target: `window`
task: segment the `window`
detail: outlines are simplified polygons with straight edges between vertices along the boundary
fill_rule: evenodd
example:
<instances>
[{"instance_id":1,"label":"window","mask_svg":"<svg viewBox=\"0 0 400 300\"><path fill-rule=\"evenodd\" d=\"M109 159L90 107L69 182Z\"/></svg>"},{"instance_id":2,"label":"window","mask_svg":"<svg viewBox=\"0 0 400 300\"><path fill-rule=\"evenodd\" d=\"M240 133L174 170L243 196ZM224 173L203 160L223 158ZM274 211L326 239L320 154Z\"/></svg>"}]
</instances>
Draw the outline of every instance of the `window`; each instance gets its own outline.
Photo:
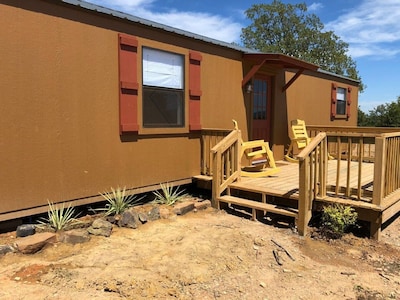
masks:
<instances>
[{"instance_id":1,"label":"window","mask_svg":"<svg viewBox=\"0 0 400 300\"><path fill-rule=\"evenodd\" d=\"M336 91L336 114L339 115L345 115L346 113L346 89L342 88L343 87L338 87Z\"/></svg>"},{"instance_id":2,"label":"window","mask_svg":"<svg viewBox=\"0 0 400 300\"><path fill-rule=\"evenodd\" d=\"M143 128L184 127L185 123L184 110L184 56L177 54L150 48L143 47L143 124Z\"/></svg>"},{"instance_id":3,"label":"window","mask_svg":"<svg viewBox=\"0 0 400 300\"><path fill-rule=\"evenodd\" d=\"M351 111L351 87L347 87L339 86L335 83L332 83L331 100L331 120L338 119L349 119Z\"/></svg>"}]
</instances>

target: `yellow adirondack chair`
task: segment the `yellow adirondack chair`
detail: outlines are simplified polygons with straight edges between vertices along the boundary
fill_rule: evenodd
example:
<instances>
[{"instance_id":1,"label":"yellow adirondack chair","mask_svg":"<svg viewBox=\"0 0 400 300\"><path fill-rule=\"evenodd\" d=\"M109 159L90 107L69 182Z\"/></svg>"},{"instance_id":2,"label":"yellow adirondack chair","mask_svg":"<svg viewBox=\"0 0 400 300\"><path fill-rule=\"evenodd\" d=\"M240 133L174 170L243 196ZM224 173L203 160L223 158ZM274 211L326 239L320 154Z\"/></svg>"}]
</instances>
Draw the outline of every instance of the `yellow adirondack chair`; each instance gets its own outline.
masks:
<instances>
[{"instance_id":1,"label":"yellow adirondack chair","mask_svg":"<svg viewBox=\"0 0 400 300\"><path fill-rule=\"evenodd\" d=\"M276 166L272 151L270 150L269 143L262 140L256 140L244 142L242 139L241 144L241 152L240 157L247 162L247 166L242 166L241 171L242 176L250 177L254 177L254 178L274 175L280 171ZM233 119L234 126L237 131L238 129L237 122Z\"/></svg>"},{"instance_id":2,"label":"yellow adirondack chair","mask_svg":"<svg viewBox=\"0 0 400 300\"><path fill-rule=\"evenodd\" d=\"M291 129L292 135L291 137L290 135L291 143L285 156L285 159L290 162L298 163L298 160L296 156L296 152L300 152L303 149L310 143L311 139L308 135L306 128L305 122L304 120L296 119L291 122Z\"/></svg>"}]
</instances>

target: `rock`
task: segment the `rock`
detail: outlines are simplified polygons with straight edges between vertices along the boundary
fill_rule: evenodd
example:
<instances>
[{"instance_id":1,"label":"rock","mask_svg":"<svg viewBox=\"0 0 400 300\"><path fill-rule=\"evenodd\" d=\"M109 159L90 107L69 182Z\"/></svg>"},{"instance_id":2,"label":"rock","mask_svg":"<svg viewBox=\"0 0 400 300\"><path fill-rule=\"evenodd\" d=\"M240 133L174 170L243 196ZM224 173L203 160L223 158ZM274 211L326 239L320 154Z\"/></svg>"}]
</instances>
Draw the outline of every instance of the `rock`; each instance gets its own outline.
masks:
<instances>
[{"instance_id":1,"label":"rock","mask_svg":"<svg viewBox=\"0 0 400 300\"><path fill-rule=\"evenodd\" d=\"M19 251L25 254L31 254L35 253L40 250L47 244L56 242L57 238L55 233L45 232L41 233L21 238L15 242L15 248Z\"/></svg>"},{"instance_id":2,"label":"rock","mask_svg":"<svg viewBox=\"0 0 400 300\"><path fill-rule=\"evenodd\" d=\"M256 237L254 240L254 245L262 247L267 245L267 240L263 239L265 238L260 237Z\"/></svg>"},{"instance_id":3,"label":"rock","mask_svg":"<svg viewBox=\"0 0 400 300\"><path fill-rule=\"evenodd\" d=\"M260 286L264 288L267 286L265 282L260 282Z\"/></svg>"},{"instance_id":4,"label":"rock","mask_svg":"<svg viewBox=\"0 0 400 300\"><path fill-rule=\"evenodd\" d=\"M170 210L169 209L165 207L161 207L159 210L160 218L162 219L166 219L170 218L171 214Z\"/></svg>"},{"instance_id":5,"label":"rock","mask_svg":"<svg viewBox=\"0 0 400 300\"><path fill-rule=\"evenodd\" d=\"M78 220L74 220L65 226L64 231L68 231L76 229L84 229L88 228L92 223L92 220L88 218L84 219L82 218Z\"/></svg>"},{"instance_id":6,"label":"rock","mask_svg":"<svg viewBox=\"0 0 400 300\"><path fill-rule=\"evenodd\" d=\"M283 272L286 273L292 273L292 271L288 269L283 269Z\"/></svg>"},{"instance_id":7,"label":"rock","mask_svg":"<svg viewBox=\"0 0 400 300\"><path fill-rule=\"evenodd\" d=\"M174 207L173 212L178 215L183 215L193 210L194 208L194 203L192 202L183 202L178 204Z\"/></svg>"},{"instance_id":8,"label":"rock","mask_svg":"<svg viewBox=\"0 0 400 300\"><path fill-rule=\"evenodd\" d=\"M16 230L16 237L24 237L29 236L35 234L36 230L36 226L33 224L25 224L18 226Z\"/></svg>"},{"instance_id":9,"label":"rock","mask_svg":"<svg viewBox=\"0 0 400 300\"><path fill-rule=\"evenodd\" d=\"M119 219L119 215L118 217L114 215L112 216L106 216L106 221L107 221L113 224L117 224Z\"/></svg>"},{"instance_id":10,"label":"rock","mask_svg":"<svg viewBox=\"0 0 400 300\"><path fill-rule=\"evenodd\" d=\"M88 231L85 229L75 229L73 230L72 230L64 232L60 238L61 241L65 243L73 244L84 243L89 241L90 240L90 236Z\"/></svg>"},{"instance_id":11,"label":"rock","mask_svg":"<svg viewBox=\"0 0 400 300\"><path fill-rule=\"evenodd\" d=\"M138 216L139 221L143 224L147 222L148 221L147 218L146 214L142 213L139 213Z\"/></svg>"},{"instance_id":12,"label":"rock","mask_svg":"<svg viewBox=\"0 0 400 300\"><path fill-rule=\"evenodd\" d=\"M205 200L200 202L195 202L194 205L195 209L199 210L203 210L209 207L211 207L211 201L209 200Z\"/></svg>"},{"instance_id":13,"label":"rock","mask_svg":"<svg viewBox=\"0 0 400 300\"><path fill-rule=\"evenodd\" d=\"M92 224L87 230L90 234L100 236L110 237L112 229L112 224L109 222L105 220L101 219L96 219Z\"/></svg>"},{"instance_id":14,"label":"rock","mask_svg":"<svg viewBox=\"0 0 400 300\"><path fill-rule=\"evenodd\" d=\"M121 216L120 220L118 222L118 226L121 227L125 227L135 229L138 227L139 223L139 214L133 209L129 209L122 213Z\"/></svg>"},{"instance_id":15,"label":"rock","mask_svg":"<svg viewBox=\"0 0 400 300\"><path fill-rule=\"evenodd\" d=\"M40 233L47 232L54 233L57 231L49 225L47 224L39 224L41 225L36 225L35 231L36 233Z\"/></svg>"},{"instance_id":16,"label":"rock","mask_svg":"<svg viewBox=\"0 0 400 300\"><path fill-rule=\"evenodd\" d=\"M147 217L149 221L154 221L160 219L161 215L160 214L160 209L157 205L156 207L154 207L147 213Z\"/></svg>"},{"instance_id":17,"label":"rock","mask_svg":"<svg viewBox=\"0 0 400 300\"><path fill-rule=\"evenodd\" d=\"M6 253L13 252L15 251L13 247L9 245L0 245L0 255L5 255Z\"/></svg>"}]
</instances>

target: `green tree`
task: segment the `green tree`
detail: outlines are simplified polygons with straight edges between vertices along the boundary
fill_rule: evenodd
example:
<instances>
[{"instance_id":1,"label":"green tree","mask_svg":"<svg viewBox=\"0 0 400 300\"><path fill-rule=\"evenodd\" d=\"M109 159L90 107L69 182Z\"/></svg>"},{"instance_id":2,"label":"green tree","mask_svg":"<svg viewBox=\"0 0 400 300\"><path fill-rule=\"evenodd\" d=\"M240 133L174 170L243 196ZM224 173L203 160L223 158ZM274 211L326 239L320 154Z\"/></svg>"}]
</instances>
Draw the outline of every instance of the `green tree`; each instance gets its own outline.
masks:
<instances>
[{"instance_id":1,"label":"green tree","mask_svg":"<svg viewBox=\"0 0 400 300\"><path fill-rule=\"evenodd\" d=\"M358 115L357 125L360 126L372 126L369 123L369 115L365 113L365 112L361 110L360 105L358 108Z\"/></svg>"},{"instance_id":2,"label":"green tree","mask_svg":"<svg viewBox=\"0 0 400 300\"><path fill-rule=\"evenodd\" d=\"M379 105L372 110L370 110L367 116L367 126L380 127L400 127L400 95L397 100L392 102Z\"/></svg>"},{"instance_id":3,"label":"green tree","mask_svg":"<svg viewBox=\"0 0 400 300\"><path fill-rule=\"evenodd\" d=\"M255 4L245 11L247 18L251 21L250 25L242 29L241 39L244 46L264 52L280 53L295 57L320 66L322 69L360 81L360 90L361 92L364 88L357 70L355 61L347 54L348 48L348 44L343 41L332 31L328 31L324 30L324 26L317 15L311 13L307 13L307 6L305 3L295 4L285 4L278 0L274 0L271 4Z\"/></svg>"}]
</instances>

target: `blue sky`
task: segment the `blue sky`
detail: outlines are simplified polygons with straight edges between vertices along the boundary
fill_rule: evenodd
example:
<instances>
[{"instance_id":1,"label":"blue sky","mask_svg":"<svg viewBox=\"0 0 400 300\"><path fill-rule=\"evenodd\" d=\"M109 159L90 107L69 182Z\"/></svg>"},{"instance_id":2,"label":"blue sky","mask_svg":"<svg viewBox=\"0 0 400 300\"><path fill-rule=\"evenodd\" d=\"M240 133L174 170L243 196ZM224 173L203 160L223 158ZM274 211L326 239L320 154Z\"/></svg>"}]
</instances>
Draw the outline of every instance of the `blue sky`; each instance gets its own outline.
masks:
<instances>
[{"instance_id":1,"label":"blue sky","mask_svg":"<svg viewBox=\"0 0 400 300\"><path fill-rule=\"evenodd\" d=\"M362 110L367 112L380 104L395 101L400 94L400 77L397 73L400 65L400 0L298 0L282 0L283 3L307 3L308 11L315 13L325 25L326 29L334 31L341 39L349 44L349 54L356 61L360 76L367 87L365 91L359 95L359 104ZM227 42L240 42L241 29L249 24L244 14L245 10L255 4L273 2L267 0L263 1L249 0L251 1L235 0L226 1L218 0L86 0L89 2L164 24Z\"/></svg>"}]
</instances>

